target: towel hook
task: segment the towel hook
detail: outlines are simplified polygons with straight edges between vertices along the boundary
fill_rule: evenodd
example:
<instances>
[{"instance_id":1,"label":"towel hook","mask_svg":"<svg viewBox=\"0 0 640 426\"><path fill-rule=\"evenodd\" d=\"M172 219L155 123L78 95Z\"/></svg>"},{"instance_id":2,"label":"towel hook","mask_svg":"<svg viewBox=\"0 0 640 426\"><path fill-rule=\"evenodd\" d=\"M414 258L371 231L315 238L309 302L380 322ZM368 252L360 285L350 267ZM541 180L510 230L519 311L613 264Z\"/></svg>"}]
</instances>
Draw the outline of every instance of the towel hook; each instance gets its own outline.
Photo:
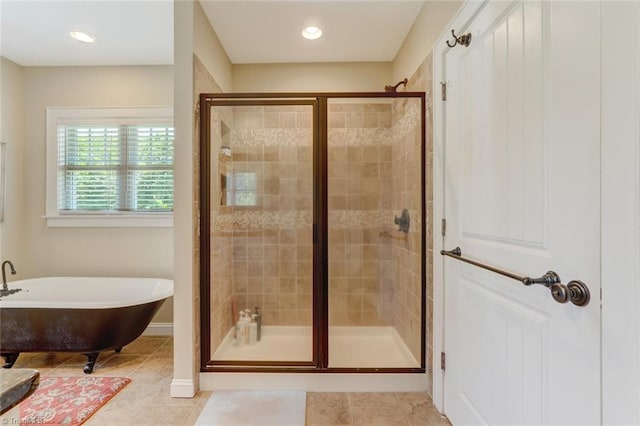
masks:
<instances>
[{"instance_id":1,"label":"towel hook","mask_svg":"<svg viewBox=\"0 0 640 426\"><path fill-rule=\"evenodd\" d=\"M456 36L455 34L455 30L451 29L452 36L454 37L454 41L455 42L451 43L448 41L446 41L447 46L451 48L452 48L459 44L468 47L470 43L472 37L471 33L464 34L460 36Z\"/></svg>"}]
</instances>

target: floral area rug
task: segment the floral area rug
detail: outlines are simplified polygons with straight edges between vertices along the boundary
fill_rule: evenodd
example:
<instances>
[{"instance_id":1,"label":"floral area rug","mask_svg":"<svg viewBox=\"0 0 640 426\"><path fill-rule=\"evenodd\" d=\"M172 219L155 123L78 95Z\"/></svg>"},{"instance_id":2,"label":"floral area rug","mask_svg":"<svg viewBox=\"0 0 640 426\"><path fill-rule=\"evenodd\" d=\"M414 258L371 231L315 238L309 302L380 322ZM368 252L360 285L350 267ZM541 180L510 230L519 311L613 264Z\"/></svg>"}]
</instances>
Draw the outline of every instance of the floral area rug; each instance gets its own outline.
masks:
<instances>
[{"instance_id":1,"label":"floral area rug","mask_svg":"<svg viewBox=\"0 0 640 426\"><path fill-rule=\"evenodd\" d=\"M53 377L41 378L38 388L27 398L19 404L21 424L79 425L84 422L131 381L129 378L117 377Z\"/></svg>"}]
</instances>

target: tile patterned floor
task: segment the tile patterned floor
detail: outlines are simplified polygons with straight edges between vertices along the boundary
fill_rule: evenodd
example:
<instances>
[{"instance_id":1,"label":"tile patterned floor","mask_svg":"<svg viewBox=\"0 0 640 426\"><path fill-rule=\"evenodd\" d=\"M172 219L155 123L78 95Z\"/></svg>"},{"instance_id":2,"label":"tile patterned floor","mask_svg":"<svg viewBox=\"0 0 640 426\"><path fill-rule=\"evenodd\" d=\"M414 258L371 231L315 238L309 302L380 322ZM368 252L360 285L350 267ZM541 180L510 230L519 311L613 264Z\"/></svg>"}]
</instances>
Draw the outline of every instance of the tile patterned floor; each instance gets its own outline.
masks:
<instances>
[{"instance_id":1,"label":"tile patterned floor","mask_svg":"<svg viewBox=\"0 0 640 426\"><path fill-rule=\"evenodd\" d=\"M172 338L167 337L141 337L123 349L120 354L104 353L99 357L93 374L104 376L127 376L133 381L128 385L86 422L87 426L104 425L193 425L212 392L199 392L193 399L171 398L169 391L172 376L173 358ZM321 393L307 392L306 424L310 426L331 425L450 425L447 419L441 416L433 406L427 393ZM84 376L82 371L86 358L80 354L21 354L14 367L37 368L43 376ZM17 424L18 410L14 408L0 416L0 424Z\"/></svg>"},{"instance_id":2,"label":"tile patterned floor","mask_svg":"<svg viewBox=\"0 0 640 426\"><path fill-rule=\"evenodd\" d=\"M317 393L309 392L307 396L307 412L306 422L307 426L326 425L394 425L402 426L425 425L450 425L447 419L439 414L433 405L429 395L425 393L333 393Z\"/></svg>"}]
</instances>

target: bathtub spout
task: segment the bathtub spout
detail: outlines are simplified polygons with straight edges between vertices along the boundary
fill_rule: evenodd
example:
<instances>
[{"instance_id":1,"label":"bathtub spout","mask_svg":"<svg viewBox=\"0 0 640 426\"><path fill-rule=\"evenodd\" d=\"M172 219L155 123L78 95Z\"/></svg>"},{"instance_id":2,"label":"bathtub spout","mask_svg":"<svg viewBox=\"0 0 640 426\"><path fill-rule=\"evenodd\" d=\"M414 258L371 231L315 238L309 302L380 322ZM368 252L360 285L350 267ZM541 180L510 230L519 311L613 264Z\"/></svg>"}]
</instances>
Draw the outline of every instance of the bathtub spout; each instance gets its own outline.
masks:
<instances>
[{"instance_id":1,"label":"bathtub spout","mask_svg":"<svg viewBox=\"0 0 640 426\"><path fill-rule=\"evenodd\" d=\"M6 266L9 265L10 267L10 271L12 275L16 275L16 271L11 261L7 260L2 263L2 290L4 293L8 292L8 289L6 275Z\"/></svg>"}]
</instances>

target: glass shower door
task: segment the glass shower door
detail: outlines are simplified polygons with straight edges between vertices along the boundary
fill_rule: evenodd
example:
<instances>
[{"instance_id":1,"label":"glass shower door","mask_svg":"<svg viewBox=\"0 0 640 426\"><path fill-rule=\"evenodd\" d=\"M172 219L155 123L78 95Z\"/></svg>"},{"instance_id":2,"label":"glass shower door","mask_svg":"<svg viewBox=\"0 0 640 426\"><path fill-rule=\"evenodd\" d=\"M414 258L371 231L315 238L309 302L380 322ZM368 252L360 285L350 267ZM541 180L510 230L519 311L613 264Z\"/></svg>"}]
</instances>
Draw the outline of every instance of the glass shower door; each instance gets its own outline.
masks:
<instances>
[{"instance_id":1,"label":"glass shower door","mask_svg":"<svg viewBox=\"0 0 640 426\"><path fill-rule=\"evenodd\" d=\"M269 100L235 101L212 101L210 141L210 201L210 268L210 348L212 365L314 365L313 324L313 182L314 171L313 162L315 101L290 101L286 104Z\"/></svg>"},{"instance_id":2,"label":"glass shower door","mask_svg":"<svg viewBox=\"0 0 640 426\"><path fill-rule=\"evenodd\" d=\"M423 334L424 266L423 213L424 209L423 162L424 155L421 106L421 98L335 98L328 101L327 166L328 178L328 273L329 319L328 329L329 367L348 369L421 368L423 356Z\"/></svg>"}]
</instances>

